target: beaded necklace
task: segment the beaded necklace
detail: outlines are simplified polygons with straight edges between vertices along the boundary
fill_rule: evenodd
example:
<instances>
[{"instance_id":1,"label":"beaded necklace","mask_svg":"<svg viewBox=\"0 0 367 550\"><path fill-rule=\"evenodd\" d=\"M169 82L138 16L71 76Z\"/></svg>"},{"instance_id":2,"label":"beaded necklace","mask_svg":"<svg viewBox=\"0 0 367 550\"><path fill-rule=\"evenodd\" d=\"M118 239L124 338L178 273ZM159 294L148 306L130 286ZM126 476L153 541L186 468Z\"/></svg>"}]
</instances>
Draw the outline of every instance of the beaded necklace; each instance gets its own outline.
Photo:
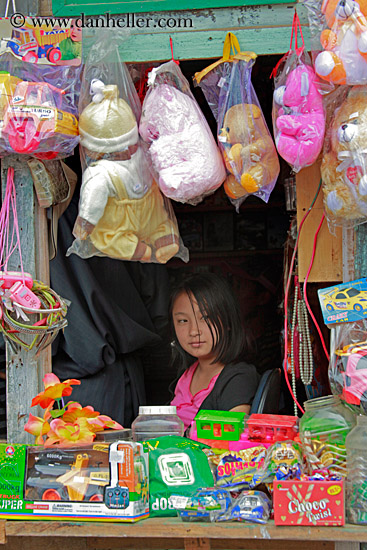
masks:
<instances>
[{"instance_id":1,"label":"beaded necklace","mask_svg":"<svg viewBox=\"0 0 367 550\"><path fill-rule=\"evenodd\" d=\"M295 282L293 308L291 327L291 354L290 361L292 380L292 392L296 398L296 363L298 366L300 377L305 386L312 382L313 374L313 361L312 348L309 327L307 309L297 277L295 277ZM295 351L295 339L298 338L298 355ZM297 417L297 405L294 401L294 413Z\"/></svg>"}]
</instances>

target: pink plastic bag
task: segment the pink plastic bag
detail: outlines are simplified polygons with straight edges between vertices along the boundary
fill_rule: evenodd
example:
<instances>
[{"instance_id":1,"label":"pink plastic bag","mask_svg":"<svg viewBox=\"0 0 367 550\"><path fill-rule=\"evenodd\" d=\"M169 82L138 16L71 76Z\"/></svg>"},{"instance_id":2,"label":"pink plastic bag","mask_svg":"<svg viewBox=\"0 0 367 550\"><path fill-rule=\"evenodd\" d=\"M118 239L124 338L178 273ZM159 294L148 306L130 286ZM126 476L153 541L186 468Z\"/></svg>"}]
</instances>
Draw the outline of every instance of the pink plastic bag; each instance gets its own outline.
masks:
<instances>
[{"instance_id":1,"label":"pink plastic bag","mask_svg":"<svg viewBox=\"0 0 367 550\"><path fill-rule=\"evenodd\" d=\"M273 96L273 106L272 113L275 141L278 152L288 163L292 168L294 172L299 172L302 168L312 165L320 154L322 148L325 130L325 115L322 98L319 89L319 81L311 65L310 59L304 51L304 43L300 23L295 10L293 23L290 49L273 70L275 88ZM299 29L302 39L302 45L298 48L297 41L297 35ZM292 50L293 38L295 39L295 50Z\"/></svg>"}]
</instances>

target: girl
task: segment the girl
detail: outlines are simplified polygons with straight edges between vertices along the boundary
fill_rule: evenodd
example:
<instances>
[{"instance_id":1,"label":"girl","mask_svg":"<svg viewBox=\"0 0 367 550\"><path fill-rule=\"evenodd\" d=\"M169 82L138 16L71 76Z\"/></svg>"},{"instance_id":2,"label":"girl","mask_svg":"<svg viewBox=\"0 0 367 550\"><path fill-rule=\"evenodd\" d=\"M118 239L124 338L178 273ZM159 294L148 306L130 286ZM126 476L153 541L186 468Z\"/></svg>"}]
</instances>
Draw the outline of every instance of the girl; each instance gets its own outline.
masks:
<instances>
[{"instance_id":1,"label":"girl","mask_svg":"<svg viewBox=\"0 0 367 550\"><path fill-rule=\"evenodd\" d=\"M254 366L246 363L242 359L245 353L244 333L239 305L226 281L212 273L191 275L177 287L171 297L169 313L172 331L175 335L173 342L173 360L179 359L182 367L186 369L176 383L174 400L170 404L177 406L177 413L184 423L186 430L190 425L199 409L238 411L248 413L259 382L259 377Z\"/></svg>"}]
</instances>

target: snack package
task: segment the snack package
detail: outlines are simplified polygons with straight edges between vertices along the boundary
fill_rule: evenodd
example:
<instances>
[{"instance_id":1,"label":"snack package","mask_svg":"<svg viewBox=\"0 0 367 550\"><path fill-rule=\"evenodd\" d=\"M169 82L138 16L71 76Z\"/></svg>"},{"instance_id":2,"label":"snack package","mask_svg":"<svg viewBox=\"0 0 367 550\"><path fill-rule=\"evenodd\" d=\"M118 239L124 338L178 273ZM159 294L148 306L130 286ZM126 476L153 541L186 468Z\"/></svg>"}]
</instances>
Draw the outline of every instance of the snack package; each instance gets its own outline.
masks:
<instances>
[{"instance_id":1,"label":"snack package","mask_svg":"<svg viewBox=\"0 0 367 550\"><path fill-rule=\"evenodd\" d=\"M232 504L228 511L220 517L219 521L246 521L256 523L265 524L269 520L272 507L271 500L263 491L253 490L246 490L241 492L237 498L233 500Z\"/></svg>"},{"instance_id":2,"label":"snack package","mask_svg":"<svg viewBox=\"0 0 367 550\"><path fill-rule=\"evenodd\" d=\"M267 449L265 459L260 470L254 477L252 483L252 488L262 483L269 483L276 479L300 479L304 471L302 454L300 445L294 441L289 440L274 443L272 446Z\"/></svg>"},{"instance_id":3,"label":"snack package","mask_svg":"<svg viewBox=\"0 0 367 550\"><path fill-rule=\"evenodd\" d=\"M197 204L206 196L214 192L223 182L225 178L225 170L221 156L208 124L195 99L190 90L189 84L176 63L172 60L152 69L148 76L148 89L143 104L139 130L140 134L144 141L150 144L149 151L153 167L157 175L157 182L163 194L172 199L184 203Z\"/></svg>"},{"instance_id":4,"label":"snack package","mask_svg":"<svg viewBox=\"0 0 367 550\"><path fill-rule=\"evenodd\" d=\"M212 473L206 456L202 449L206 446L182 437L172 435L150 440L143 442L145 452L149 452L149 475L150 497L150 516L172 517L178 515L170 499L172 495L190 497L198 489L205 487L212 487L214 482Z\"/></svg>"},{"instance_id":5,"label":"snack package","mask_svg":"<svg viewBox=\"0 0 367 550\"><path fill-rule=\"evenodd\" d=\"M196 490L191 496L172 495L169 500L172 505L177 511L180 517L184 521L193 521L210 522L221 521L221 517L227 512L231 505L232 499L229 492L224 489L216 487L206 488Z\"/></svg>"},{"instance_id":6,"label":"snack package","mask_svg":"<svg viewBox=\"0 0 367 550\"><path fill-rule=\"evenodd\" d=\"M272 115L275 141L278 152L288 163L295 173L303 168L312 165L320 154L322 148L325 130L325 115L322 98L319 88L318 79L312 67L310 58L304 50L303 35L296 10L293 21L291 41L295 37L295 50L291 42L290 49L275 67L273 72L274 78L274 87ZM301 33L302 39L302 46L298 47L297 39L298 29Z\"/></svg>"},{"instance_id":7,"label":"snack package","mask_svg":"<svg viewBox=\"0 0 367 550\"><path fill-rule=\"evenodd\" d=\"M367 174L366 151L365 147L367 136L367 89L363 86L354 86L346 89L341 87L333 96L334 108L329 108L332 113L325 139L321 169L322 184L325 211L329 226L353 227L365 222L367 218Z\"/></svg>"},{"instance_id":8,"label":"snack package","mask_svg":"<svg viewBox=\"0 0 367 550\"><path fill-rule=\"evenodd\" d=\"M1 36L0 111L1 128L0 139L0 155L15 154L26 154L42 159L62 158L72 154L79 141L78 128L78 105L81 77L81 67L82 29L71 19L63 29L51 25L48 19L40 20L40 25L35 27L31 17L25 17L24 27L12 27L9 19L1 18Z\"/></svg>"},{"instance_id":9,"label":"snack package","mask_svg":"<svg viewBox=\"0 0 367 550\"><path fill-rule=\"evenodd\" d=\"M244 489L248 489L254 486L252 482L262 468L266 454L266 449L264 445L259 444L250 448L238 451L226 451L220 455L216 465L215 476L216 484L220 487L225 488L231 491L238 491Z\"/></svg>"},{"instance_id":10,"label":"snack package","mask_svg":"<svg viewBox=\"0 0 367 550\"><path fill-rule=\"evenodd\" d=\"M328 373L331 391L334 395L338 395L342 400L358 414L367 414L367 318L356 322L342 324L335 327L335 339L334 348L330 356L329 368Z\"/></svg>"},{"instance_id":11,"label":"snack package","mask_svg":"<svg viewBox=\"0 0 367 550\"><path fill-rule=\"evenodd\" d=\"M232 33L228 33L225 41L222 59L213 64L195 75L195 83L200 86L217 121L217 137L227 170L227 178L224 185L225 191L231 202L238 208L248 195L255 195L267 202L277 180L280 168L278 158L274 144L266 123L254 89L251 82L251 71L257 55L252 52L240 52L238 41ZM230 56L231 48L238 53Z\"/></svg>"},{"instance_id":12,"label":"snack package","mask_svg":"<svg viewBox=\"0 0 367 550\"><path fill-rule=\"evenodd\" d=\"M367 83L367 4L364 0L341 2L337 0L305 0L304 3L308 10L309 23L311 32L311 46L315 54L315 70L318 76L333 86L338 85L362 85Z\"/></svg>"},{"instance_id":13,"label":"snack package","mask_svg":"<svg viewBox=\"0 0 367 550\"><path fill-rule=\"evenodd\" d=\"M118 41L111 41L110 33L106 33L105 38L98 36L98 40L91 48L85 67L83 79L83 93L81 97L80 114L81 157L83 172L78 214L73 231L75 239L67 254L75 253L84 259L99 254L123 260L164 263L177 254L184 260L188 260L188 252L180 240L176 218L169 202L161 193L152 175L143 142L139 139L138 126L140 114L140 102L126 66L119 60Z\"/></svg>"}]
</instances>

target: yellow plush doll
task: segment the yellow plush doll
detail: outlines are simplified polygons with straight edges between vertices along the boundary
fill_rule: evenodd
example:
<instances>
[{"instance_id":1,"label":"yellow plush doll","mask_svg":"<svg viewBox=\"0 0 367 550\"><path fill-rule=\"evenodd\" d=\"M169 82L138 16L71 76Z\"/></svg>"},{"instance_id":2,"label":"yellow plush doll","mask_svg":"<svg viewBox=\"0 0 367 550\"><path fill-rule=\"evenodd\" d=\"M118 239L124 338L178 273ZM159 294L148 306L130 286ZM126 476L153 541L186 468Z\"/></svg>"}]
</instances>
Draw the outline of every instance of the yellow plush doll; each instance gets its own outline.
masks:
<instances>
[{"instance_id":1,"label":"yellow plush doll","mask_svg":"<svg viewBox=\"0 0 367 550\"><path fill-rule=\"evenodd\" d=\"M365 86L355 86L350 88L349 93L335 113L326 137L321 168L321 174L323 183L324 203L325 210L328 220L333 225L339 225L349 227L365 222L367 218L367 154L366 150L367 140L367 91Z\"/></svg>"},{"instance_id":2,"label":"yellow plush doll","mask_svg":"<svg viewBox=\"0 0 367 550\"><path fill-rule=\"evenodd\" d=\"M229 108L225 115L219 139L223 148L225 161L227 169L230 173L224 184L225 191L230 198L236 199L246 195L256 193L269 185L274 184L279 174L279 162L273 141L267 128L260 108L254 104L237 104Z\"/></svg>"},{"instance_id":3,"label":"yellow plush doll","mask_svg":"<svg viewBox=\"0 0 367 550\"><path fill-rule=\"evenodd\" d=\"M80 116L80 142L87 159L85 163L87 167L83 174L79 205L79 213L74 228L73 233L76 238L69 252L74 252L84 258L100 253L117 259L165 263L179 251L179 236L177 224L173 211L169 209L169 203L165 201L156 183L152 177L139 136L136 118L128 103L119 97L117 85L106 85L97 80L91 84L92 101L83 111Z\"/></svg>"}]
</instances>

